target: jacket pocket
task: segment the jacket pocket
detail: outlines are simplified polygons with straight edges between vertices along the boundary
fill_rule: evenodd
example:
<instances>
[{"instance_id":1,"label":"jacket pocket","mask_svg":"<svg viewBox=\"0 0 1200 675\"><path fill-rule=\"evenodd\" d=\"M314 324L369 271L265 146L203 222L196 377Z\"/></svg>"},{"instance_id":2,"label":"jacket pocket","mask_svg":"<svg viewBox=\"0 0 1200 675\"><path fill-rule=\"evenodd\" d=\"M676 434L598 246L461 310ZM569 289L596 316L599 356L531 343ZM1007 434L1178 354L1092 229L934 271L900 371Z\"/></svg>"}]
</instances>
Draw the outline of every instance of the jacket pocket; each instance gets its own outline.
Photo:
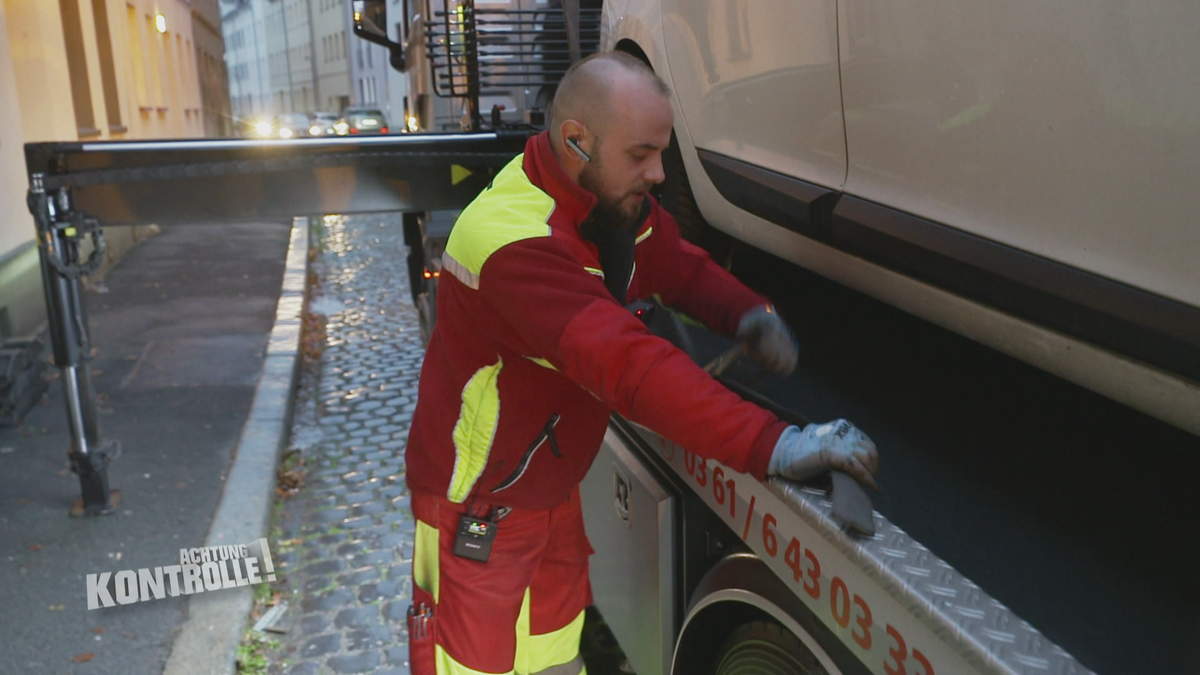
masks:
<instances>
[{"instance_id":1,"label":"jacket pocket","mask_svg":"<svg viewBox=\"0 0 1200 675\"><path fill-rule=\"evenodd\" d=\"M491 490L492 493L497 493L510 487L514 484L523 476L537 451L544 444L549 443L552 453L560 459L562 456L555 437L554 430L561 417L558 413L553 413L539 434L533 441L522 456L521 460L512 473Z\"/></svg>"}]
</instances>

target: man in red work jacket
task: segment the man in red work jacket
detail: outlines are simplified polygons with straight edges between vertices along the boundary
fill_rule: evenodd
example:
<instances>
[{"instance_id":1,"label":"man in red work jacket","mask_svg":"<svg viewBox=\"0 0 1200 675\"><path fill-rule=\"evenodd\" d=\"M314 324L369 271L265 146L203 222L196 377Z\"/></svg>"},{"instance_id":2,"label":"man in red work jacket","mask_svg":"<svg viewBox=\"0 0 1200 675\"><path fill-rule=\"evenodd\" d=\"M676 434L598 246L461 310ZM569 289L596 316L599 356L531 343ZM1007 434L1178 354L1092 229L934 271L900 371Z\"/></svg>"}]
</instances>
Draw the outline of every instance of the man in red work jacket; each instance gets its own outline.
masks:
<instances>
[{"instance_id":1,"label":"man in red work jacket","mask_svg":"<svg viewBox=\"0 0 1200 675\"><path fill-rule=\"evenodd\" d=\"M836 467L871 485L877 456L871 441L845 420L799 429L729 392L666 340L653 336L624 306L653 295L718 331L741 338L750 354L781 374L791 372L797 358L793 335L766 302L681 238L676 222L646 193L664 178L660 156L670 141L673 117L666 85L635 57L611 52L590 56L567 72L555 97L548 131L538 135L460 215L444 251L435 329L421 371L418 400L406 452L407 474L417 526L414 556L414 605L410 620L410 659L413 675L500 673L578 675L583 669L579 646L584 608L591 603L587 561L591 550L583 529L577 488L596 456L612 411L652 429L686 449L762 480L770 473L801 480Z\"/></svg>"}]
</instances>

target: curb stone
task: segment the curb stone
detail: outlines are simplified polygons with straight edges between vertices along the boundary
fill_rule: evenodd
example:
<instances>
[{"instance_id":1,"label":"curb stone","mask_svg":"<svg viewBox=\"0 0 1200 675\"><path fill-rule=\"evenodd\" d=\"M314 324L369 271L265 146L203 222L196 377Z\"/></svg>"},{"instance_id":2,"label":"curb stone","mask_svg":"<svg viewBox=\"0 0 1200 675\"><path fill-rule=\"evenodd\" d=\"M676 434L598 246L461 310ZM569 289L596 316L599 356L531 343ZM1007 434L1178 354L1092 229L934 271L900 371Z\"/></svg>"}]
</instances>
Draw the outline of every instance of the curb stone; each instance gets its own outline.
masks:
<instances>
[{"instance_id":1,"label":"curb stone","mask_svg":"<svg viewBox=\"0 0 1200 675\"><path fill-rule=\"evenodd\" d=\"M281 292L262 372L247 419L235 451L218 505L204 546L246 544L267 535L277 463L291 426L297 368L300 350L301 313L305 300L309 237L309 218L296 217L293 222ZM245 587L189 596L188 615L175 638L163 675L189 675L194 673L234 675L237 648L245 631L253 604L253 588Z\"/></svg>"}]
</instances>

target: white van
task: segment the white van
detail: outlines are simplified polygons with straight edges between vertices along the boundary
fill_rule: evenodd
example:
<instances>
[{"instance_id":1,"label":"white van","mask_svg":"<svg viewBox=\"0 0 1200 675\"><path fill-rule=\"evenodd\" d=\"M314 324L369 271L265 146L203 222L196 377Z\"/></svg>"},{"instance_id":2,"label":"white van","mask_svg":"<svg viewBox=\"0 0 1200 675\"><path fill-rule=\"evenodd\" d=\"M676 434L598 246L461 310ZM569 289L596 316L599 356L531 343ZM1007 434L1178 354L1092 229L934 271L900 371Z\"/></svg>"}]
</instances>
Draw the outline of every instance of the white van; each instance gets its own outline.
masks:
<instances>
[{"instance_id":1,"label":"white van","mask_svg":"<svg viewBox=\"0 0 1200 675\"><path fill-rule=\"evenodd\" d=\"M863 0L608 0L604 6L602 45L642 56L673 90L678 151L668 173L664 204L681 216L682 226L720 256L722 232L1183 428L1200 435L1200 235L1194 190L1200 171L1200 5L1182 0L1083 3L871 2Z\"/></svg>"}]
</instances>

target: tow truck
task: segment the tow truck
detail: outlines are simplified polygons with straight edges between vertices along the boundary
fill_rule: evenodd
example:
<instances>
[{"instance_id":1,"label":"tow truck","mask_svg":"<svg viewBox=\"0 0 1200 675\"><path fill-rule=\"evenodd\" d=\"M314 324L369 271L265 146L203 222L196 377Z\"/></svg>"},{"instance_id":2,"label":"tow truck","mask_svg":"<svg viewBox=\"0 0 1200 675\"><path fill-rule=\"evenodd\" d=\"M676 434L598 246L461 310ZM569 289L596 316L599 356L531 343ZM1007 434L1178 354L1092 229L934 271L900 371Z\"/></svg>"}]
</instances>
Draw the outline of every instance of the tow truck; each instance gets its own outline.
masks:
<instances>
[{"instance_id":1,"label":"tow truck","mask_svg":"<svg viewBox=\"0 0 1200 675\"><path fill-rule=\"evenodd\" d=\"M614 415L597 459L582 488L588 533L597 551L591 567L596 605L624 651L632 671L644 675L715 673L930 675L1083 675L1092 671L883 515L868 508L851 528L844 500L858 498L853 489L772 479L764 483L696 455L649 430ZM353 0L355 33L391 49L393 66L429 68L413 81L455 83L455 89L441 92L463 111L463 131L369 137L263 141L199 140L29 144L25 152L30 180L29 203L37 227L53 354L65 388L73 468L80 478L82 512L98 516L114 508L106 467L118 448L99 428L95 394L86 365L91 346L80 280L103 256L103 227L115 225L219 223L335 213L402 212L414 295L427 328L433 325L440 250L455 211L469 203L497 170L519 153L539 122L536 115L505 123L512 110L480 112L490 60L504 57L488 48L504 42L488 30L527 22L533 9L495 9L493 3L427 1L416 15L413 36L436 36L421 44L395 42L387 34L386 0ZM586 10L578 0L563 0L560 10L539 4L542 16L559 10L566 43L555 50L573 62L585 54ZM716 337L670 321L671 330L691 333L696 360L706 362L729 348ZM728 387L799 425L806 420L734 380L721 378ZM535 94L520 112L529 113L546 101Z\"/></svg>"}]
</instances>

